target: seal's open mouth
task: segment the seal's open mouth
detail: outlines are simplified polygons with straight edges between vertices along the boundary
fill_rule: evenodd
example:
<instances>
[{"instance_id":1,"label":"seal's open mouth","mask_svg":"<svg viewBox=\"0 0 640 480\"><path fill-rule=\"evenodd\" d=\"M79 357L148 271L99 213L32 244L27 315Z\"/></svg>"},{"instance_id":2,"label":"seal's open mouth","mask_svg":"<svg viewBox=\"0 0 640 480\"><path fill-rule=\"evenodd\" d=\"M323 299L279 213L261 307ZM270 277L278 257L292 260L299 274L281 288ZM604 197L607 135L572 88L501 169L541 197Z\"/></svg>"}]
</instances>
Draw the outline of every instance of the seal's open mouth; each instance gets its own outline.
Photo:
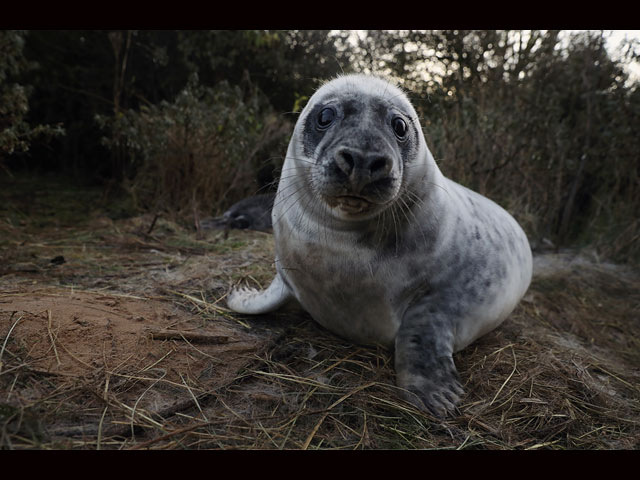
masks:
<instances>
[{"instance_id":1,"label":"seal's open mouth","mask_svg":"<svg viewBox=\"0 0 640 480\"><path fill-rule=\"evenodd\" d=\"M345 195L346 196L339 196L332 199L340 210L348 214L356 214L364 212L370 209L374 204L370 202L361 197Z\"/></svg>"}]
</instances>

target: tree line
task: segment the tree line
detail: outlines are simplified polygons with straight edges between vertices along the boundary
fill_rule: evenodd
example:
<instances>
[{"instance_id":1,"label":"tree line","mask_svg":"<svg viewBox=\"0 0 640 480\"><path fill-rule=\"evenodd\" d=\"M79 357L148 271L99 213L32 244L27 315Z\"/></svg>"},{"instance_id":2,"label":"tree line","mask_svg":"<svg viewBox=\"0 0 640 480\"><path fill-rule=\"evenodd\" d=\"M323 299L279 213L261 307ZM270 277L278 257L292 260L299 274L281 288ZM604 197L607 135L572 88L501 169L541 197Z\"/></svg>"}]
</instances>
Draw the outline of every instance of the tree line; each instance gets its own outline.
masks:
<instances>
[{"instance_id":1,"label":"tree line","mask_svg":"<svg viewBox=\"0 0 640 480\"><path fill-rule=\"evenodd\" d=\"M638 61L638 43L625 43L621 58L612 58L603 32L584 32L571 35L557 31L478 31L456 30L422 31L71 31L0 31L0 167L4 172L53 170L97 182L130 197L138 209L173 212L178 216L190 216L195 210L217 212L246 195L274 188L296 115L321 81L349 71L383 75L406 90L420 115L427 141L444 174L502 203L518 218L534 243L594 246L606 257L628 260L640 257L640 200L639 159L640 89L624 70L624 61Z\"/></svg>"}]
</instances>

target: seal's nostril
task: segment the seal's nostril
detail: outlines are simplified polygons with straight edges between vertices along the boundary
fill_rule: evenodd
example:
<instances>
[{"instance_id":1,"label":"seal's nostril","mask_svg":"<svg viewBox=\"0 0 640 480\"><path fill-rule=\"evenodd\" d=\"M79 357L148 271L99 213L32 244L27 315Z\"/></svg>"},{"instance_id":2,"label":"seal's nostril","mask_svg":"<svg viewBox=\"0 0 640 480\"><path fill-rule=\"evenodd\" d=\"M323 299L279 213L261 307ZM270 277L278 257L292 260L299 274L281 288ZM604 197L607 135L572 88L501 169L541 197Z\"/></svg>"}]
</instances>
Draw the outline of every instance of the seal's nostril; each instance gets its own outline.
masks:
<instances>
[{"instance_id":1,"label":"seal's nostril","mask_svg":"<svg viewBox=\"0 0 640 480\"><path fill-rule=\"evenodd\" d=\"M354 157L354 155L345 149L340 150L334 159L339 169L343 172L348 176L351 175L352 171L356 166L356 160Z\"/></svg>"},{"instance_id":2,"label":"seal's nostril","mask_svg":"<svg viewBox=\"0 0 640 480\"><path fill-rule=\"evenodd\" d=\"M354 160L351 154L347 152L343 152L342 155L343 159L347 166L351 169L353 169L354 165Z\"/></svg>"},{"instance_id":3,"label":"seal's nostril","mask_svg":"<svg viewBox=\"0 0 640 480\"><path fill-rule=\"evenodd\" d=\"M387 169L388 162L386 158L384 157L379 157L372 160L369 165L369 171L372 173L382 172Z\"/></svg>"}]
</instances>

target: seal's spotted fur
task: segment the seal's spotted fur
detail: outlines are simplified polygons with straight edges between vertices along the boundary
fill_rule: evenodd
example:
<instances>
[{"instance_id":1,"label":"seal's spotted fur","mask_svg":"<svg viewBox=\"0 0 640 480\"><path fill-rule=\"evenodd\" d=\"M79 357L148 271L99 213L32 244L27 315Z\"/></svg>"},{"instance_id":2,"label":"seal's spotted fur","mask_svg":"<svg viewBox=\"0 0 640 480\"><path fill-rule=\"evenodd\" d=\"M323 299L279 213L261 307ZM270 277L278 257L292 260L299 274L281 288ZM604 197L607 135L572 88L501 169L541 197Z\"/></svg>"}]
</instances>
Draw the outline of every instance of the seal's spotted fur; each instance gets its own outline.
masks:
<instances>
[{"instance_id":1,"label":"seal's spotted fur","mask_svg":"<svg viewBox=\"0 0 640 480\"><path fill-rule=\"evenodd\" d=\"M357 343L376 343L395 348L397 382L411 402L438 415L453 411L462 391L451 355L500 324L514 308L530 284L532 265L531 252L526 236L513 218L494 202L442 176L427 147L415 111L402 91L377 77L348 74L323 85L312 97L298 119L287 153L272 214L276 246L276 277L269 288L261 292L244 289L233 291L228 300L229 307L241 313L257 314L273 310L294 298L324 327Z\"/></svg>"}]
</instances>

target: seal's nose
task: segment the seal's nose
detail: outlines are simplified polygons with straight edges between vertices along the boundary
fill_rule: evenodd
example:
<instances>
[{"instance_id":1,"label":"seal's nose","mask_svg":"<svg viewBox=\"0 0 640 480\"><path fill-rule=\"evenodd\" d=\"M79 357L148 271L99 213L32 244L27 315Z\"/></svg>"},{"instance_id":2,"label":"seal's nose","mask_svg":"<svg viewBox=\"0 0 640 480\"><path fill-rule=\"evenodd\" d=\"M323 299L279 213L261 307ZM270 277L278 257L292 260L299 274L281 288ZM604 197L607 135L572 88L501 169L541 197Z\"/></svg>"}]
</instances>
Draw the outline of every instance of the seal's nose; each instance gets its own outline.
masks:
<instances>
[{"instance_id":1,"label":"seal's nose","mask_svg":"<svg viewBox=\"0 0 640 480\"><path fill-rule=\"evenodd\" d=\"M393 167L392 159L386 155L376 152L369 153L350 147L342 147L337 150L334 158L337 166L349 179L353 187L358 191L368 184L387 176Z\"/></svg>"}]
</instances>

